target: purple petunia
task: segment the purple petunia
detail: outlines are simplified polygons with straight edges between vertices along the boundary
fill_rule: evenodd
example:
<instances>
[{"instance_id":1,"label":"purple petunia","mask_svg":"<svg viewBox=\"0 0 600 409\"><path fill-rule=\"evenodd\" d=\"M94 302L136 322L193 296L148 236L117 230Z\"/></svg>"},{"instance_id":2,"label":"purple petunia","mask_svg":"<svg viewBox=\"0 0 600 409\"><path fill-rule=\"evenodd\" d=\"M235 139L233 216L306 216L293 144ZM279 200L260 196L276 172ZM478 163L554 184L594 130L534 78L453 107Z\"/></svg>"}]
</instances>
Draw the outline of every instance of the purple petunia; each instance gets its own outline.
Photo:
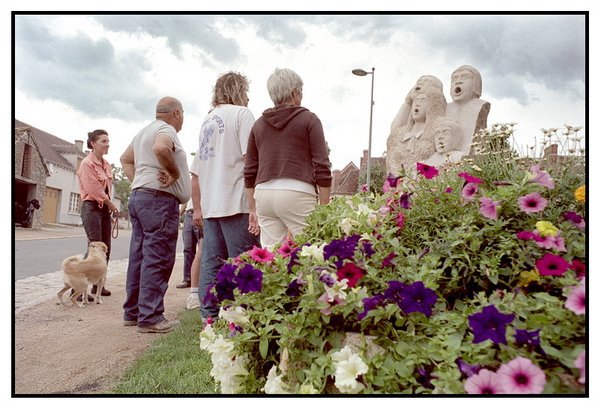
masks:
<instances>
[{"instance_id":1,"label":"purple petunia","mask_svg":"<svg viewBox=\"0 0 600 409\"><path fill-rule=\"evenodd\" d=\"M480 371L481 367L480 365L474 364L476 365L471 365L469 364L461 358L457 358L455 361L460 371L464 376L469 377L470 377L476 374Z\"/></svg>"},{"instance_id":2,"label":"purple petunia","mask_svg":"<svg viewBox=\"0 0 600 409\"><path fill-rule=\"evenodd\" d=\"M427 317L431 316L433 306L437 300L438 296L434 291L424 286L423 282L417 281L410 285L404 285L400 290L401 301L399 305L402 310L407 314L415 312L421 312Z\"/></svg>"},{"instance_id":3,"label":"purple petunia","mask_svg":"<svg viewBox=\"0 0 600 409\"><path fill-rule=\"evenodd\" d=\"M372 255L376 253L376 252L373 248L372 244L368 241L364 241L362 246L363 248L363 252L366 258L371 258Z\"/></svg>"},{"instance_id":4,"label":"purple petunia","mask_svg":"<svg viewBox=\"0 0 600 409\"><path fill-rule=\"evenodd\" d=\"M215 279L215 288L217 293L217 297L218 301L222 301L226 299L233 300L234 298L233 292L236 287L237 289L237 284L235 281L235 271L237 270L237 266L233 264L224 264L221 268L217 273Z\"/></svg>"},{"instance_id":5,"label":"purple petunia","mask_svg":"<svg viewBox=\"0 0 600 409\"><path fill-rule=\"evenodd\" d=\"M319 277L319 281L323 282L327 287L332 287L335 283L336 281L330 274L324 273Z\"/></svg>"},{"instance_id":6,"label":"purple petunia","mask_svg":"<svg viewBox=\"0 0 600 409\"><path fill-rule=\"evenodd\" d=\"M423 163L417 162L416 164L416 168L419 173L427 179L431 179L437 176L439 173L438 169L432 166L427 165Z\"/></svg>"},{"instance_id":7,"label":"purple petunia","mask_svg":"<svg viewBox=\"0 0 600 409\"><path fill-rule=\"evenodd\" d=\"M544 198L537 192L533 192L518 198L518 203L520 210L528 214L532 213L536 213L544 210L548 203L548 201Z\"/></svg>"},{"instance_id":8,"label":"purple petunia","mask_svg":"<svg viewBox=\"0 0 600 409\"><path fill-rule=\"evenodd\" d=\"M397 187L398 183L398 182L402 180L401 177L397 177L389 173L383 185L383 192L385 193Z\"/></svg>"},{"instance_id":9,"label":"purple petunia","mask_svg":"<svg viewBox=\"0 0 600 409\"><path fill-rule=\"evenodd\" d=\"M333 240L323 248L323 255L325 260L328 260L333 257L338 257L335 263L338 268L343 264L342 260L348 259L349 260L353 260L355 251L357 247L360 237L359 235L354 235L341 239Z\"/></svg>"},{"instance_id":10,"label":"purple petunia","mask_svg":"<svg viewBox=\"0 0 600 409\"><path fill-rule=\"evenodd\" d=\"M385 298L382 294L378 294L371 297L367 297L362 300L363 307L363 311L357 315L357 320L361 320L365 318L369 311L373 310L387 303Z\"/></svg>"},{"instance_id":11,"label":"purple petunia","mask_svg":"<svg viewBox=\"0 0 600 409\"><path fill-rule=\"evenodd\" d=\"M575 212L569 211L563 213L563 218L568 221L569 221L578 228L583 229L585 228L585 221L582 216L581 216Z\"/></svg>"},{"instance_id":12,"label":"purple petunia","mask_svg":"<svg viewBox=\"0 0 600 409\"><path fill-rule=\"evenodd\" d=\"M504 314L498 311L494 305L489 305L483 308L482 312L472 314L468 317L469 325L474 335L473 343L479 343L489 339L496 344L507 344L506 337L506 327L514 320L515 316L514 314Z\"/></svg>"},{"instance_id":13,"label":"purple petunia","mask_svg":"<svg viewBox=\"0 0 600 409\"><path fill-rule=\"evenodd\" d=\"M384 298L389 301L395 303L399 305L402 299L401 291L405 284L398 281L388 281L388 288L384 292Z\"/></svg>"},{"instance_id":14,"label":"purple petunia","mask_svg":"<svg viewBox=\"0 0 600 409\"><path fill-rule=\"evenodd\" d=\"M301 295L301 290L303 286L304 282L303 281L298 279L294 279L288 286L285 293L287 296L294 297Z\"/></svg>"},{"instance_id":15,"label":"purple petunia","mask_svg":"<svg viewBox=\"0 0 600 409\"><path fill-rule=\"evenodd\" d=\"M410 197L411 197L413 193L411 192L405 192L404 194L403 192L399 199L400 206L404 209L409 209L411 206L410 201Z\"/></svg>"},{"instance_id":16,"label":"purple petunia","mask_svg":"<svg viewBox=\"0 0 600 409\"><path fill-rule=\"evenodd\" d=\"M262 280L263 274L261 270L255 269L251 264L247 264L241 268L236 277L236 282L241 293L256 292L260 291L262 288Z\"/></svg>"},{"instance_id":17,"label":"purple petunia","mask_svg":"<svg viewBox=\"0 0 600 409\"><path fill-rule=\"evenodd\" d=\"M479 198L480 204L480 214L487 218L494 220L498 220L498 208L500 204L500 201L495 201L490 198L484 197Z\"/></svg>"},{"instance_id":18,"label":"purple petunia","mask_svg":"<svg viewBox=\"0 0 600 409\"><path fill-rule=\"evenodd\" d=\"M529 331L525 330L517 329L515 332L515 343L519 346L525 346L536 347L540 345L540 330Z\"/></svg>"}]
</instances>

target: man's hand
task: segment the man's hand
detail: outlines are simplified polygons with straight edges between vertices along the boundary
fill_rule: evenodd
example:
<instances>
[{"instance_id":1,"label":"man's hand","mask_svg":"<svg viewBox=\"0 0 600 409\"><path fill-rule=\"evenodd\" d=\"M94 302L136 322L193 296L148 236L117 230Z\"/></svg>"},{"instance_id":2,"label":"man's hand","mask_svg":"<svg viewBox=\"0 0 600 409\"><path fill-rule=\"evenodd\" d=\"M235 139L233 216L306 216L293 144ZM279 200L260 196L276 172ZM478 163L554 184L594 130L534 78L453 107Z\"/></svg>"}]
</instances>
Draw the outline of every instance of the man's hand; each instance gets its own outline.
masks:
<instances>
[{"instance_id":1,"label":"man's hand","mask_svg":"<svg viewBox=\"0 0 600 409\"><path fill-rule=\"evenodd\" d=\"M163 170L159 170L158 174L158 178L157 178L160 183L160 187L166 188L172 185L177 179L173 178L167 171Z\"/></svg>"}]
</instances>

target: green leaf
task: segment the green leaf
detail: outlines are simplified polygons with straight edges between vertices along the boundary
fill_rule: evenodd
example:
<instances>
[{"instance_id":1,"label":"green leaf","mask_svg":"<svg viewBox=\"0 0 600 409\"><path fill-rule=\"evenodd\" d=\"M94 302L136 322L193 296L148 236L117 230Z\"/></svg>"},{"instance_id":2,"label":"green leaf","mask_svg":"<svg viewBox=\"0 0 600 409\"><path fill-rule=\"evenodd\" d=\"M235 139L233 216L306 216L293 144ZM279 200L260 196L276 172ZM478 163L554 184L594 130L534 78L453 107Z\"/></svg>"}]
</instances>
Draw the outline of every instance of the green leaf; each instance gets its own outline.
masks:
<instances>
[{"instance_id":1,"label":"green leaf","mask_svg":"<svg viewBox=\"0 0 600 409\"><path fill-rule=\"evenodd\" d=\"M264 359L267 357L269 342L268 338L265 336L266 337L262 337L259 343L259 351L262 358Z\"/></svg>"}]
</instances>

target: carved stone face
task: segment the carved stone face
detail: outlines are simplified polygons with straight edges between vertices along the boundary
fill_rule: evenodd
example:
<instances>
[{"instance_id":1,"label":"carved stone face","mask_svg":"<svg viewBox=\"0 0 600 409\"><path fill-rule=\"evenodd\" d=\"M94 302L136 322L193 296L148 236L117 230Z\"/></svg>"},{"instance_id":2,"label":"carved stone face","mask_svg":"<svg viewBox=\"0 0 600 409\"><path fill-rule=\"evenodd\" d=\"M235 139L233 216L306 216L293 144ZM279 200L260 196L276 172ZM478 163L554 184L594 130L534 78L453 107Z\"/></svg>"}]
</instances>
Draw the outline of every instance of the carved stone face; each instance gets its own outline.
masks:
<instances>
[{"instance_id":1,"label":"carved stone face","mask_svg":"<svg viewBox=\"0 0 600 409\"><path fill-rule=\"evenodd\" d=\"M411 111L412 117L415 122L425 122L426 114L428 106L428 100L426 95L422 94L418 94L413 100Z\"/></svg>"},{"instance_id":2,"label":"carved stone face","mask_svg":"<svg viewBox=\"0 0 600 409\"><path fill-rule=\"evenodd\" d=\"M474 81L474 77L473 73L467 70L460 70L452 74L451 81L451 96L453 101L460 102L465 102L474 98L475 98Z\"/></svg>"},{"instance_id":3,"label":"carved stone face","mask_svg":"<svg viewBox=\"0 0 600 409\"><path fill-rule=\"evenodd\" d=\"M436 129L434 137L435 138L434 143L436 151L440 153L448 152L455 149L456 145L456 139L457 135L455 135L451 126L443 124Z\"/></svg>"}]
</instances>

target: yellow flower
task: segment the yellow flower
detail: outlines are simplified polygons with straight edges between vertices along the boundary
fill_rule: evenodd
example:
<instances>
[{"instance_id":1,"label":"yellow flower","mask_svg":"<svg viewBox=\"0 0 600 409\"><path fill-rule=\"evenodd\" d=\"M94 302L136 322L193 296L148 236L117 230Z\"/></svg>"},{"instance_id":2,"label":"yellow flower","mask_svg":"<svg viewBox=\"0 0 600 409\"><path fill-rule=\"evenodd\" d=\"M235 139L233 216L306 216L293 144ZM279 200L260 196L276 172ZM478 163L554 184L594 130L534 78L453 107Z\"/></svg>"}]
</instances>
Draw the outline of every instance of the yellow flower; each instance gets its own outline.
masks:
<instances>
[{"instance_id":1,"label":"yellow flower","mask_svg":"<svg viewBox=\"0 0 600 409\"><path fill-rule=\"evenodd\" d=\"M586 187L587 186L583 185L581 186L575 190L574 194L575 198L578 202L583 203L585 202L586 194Z\"/></svg>"},{"instance_id":2,"label":"yellow flower","mask_svg":"<svg viewBox=\"0 0 600 409\"><path fill-rule=\"evenodd\" d=\"M542 237L552 236L556 236L558 234L558 230L552 223L545 221L538 221L535 226L538 231Z\"/></svg>"},{"instance_id":3,"label":"yellow flower","mask_svg":"<svg viewBox=\"0 0 600 409\"><path fill-rule=\"evenodd\" d=\"M523 271L519 276L518 286L523 287L527 286L528 284L532 282L537 281L539 274L536 270L531 270L529 271Z\"/></svg>"}]
</instances>

